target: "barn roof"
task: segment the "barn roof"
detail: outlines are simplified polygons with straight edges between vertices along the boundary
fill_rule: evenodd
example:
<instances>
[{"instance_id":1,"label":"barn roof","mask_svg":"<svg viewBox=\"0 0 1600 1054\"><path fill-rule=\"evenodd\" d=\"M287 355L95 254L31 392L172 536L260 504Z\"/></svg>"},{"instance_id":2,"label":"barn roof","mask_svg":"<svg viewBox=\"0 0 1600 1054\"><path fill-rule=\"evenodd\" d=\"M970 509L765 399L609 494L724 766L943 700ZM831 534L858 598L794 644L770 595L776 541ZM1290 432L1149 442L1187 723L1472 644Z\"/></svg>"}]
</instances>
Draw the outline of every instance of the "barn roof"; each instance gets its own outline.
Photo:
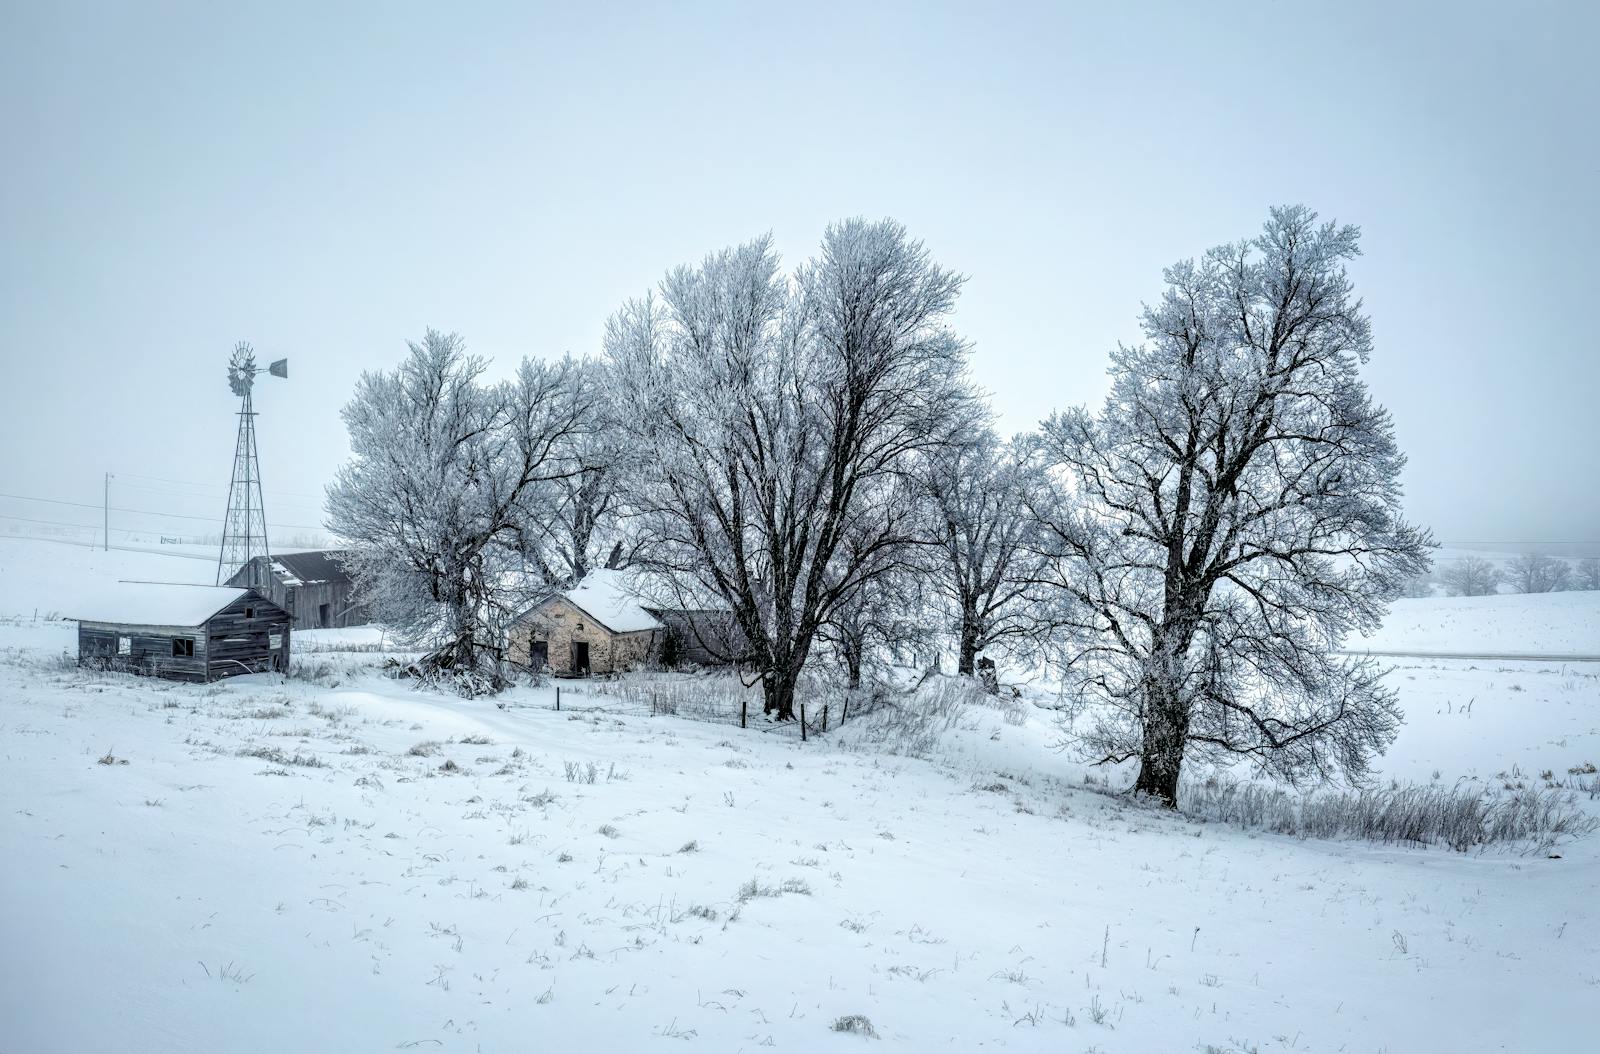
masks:
<instances>
[{"instance_id":1,"label":"barn roof","mask_svg":"<svg viewBox=\"0 0 1600 1054\"><path fill-rule=\"evenodd\" d=\"M197 627L234 602L255 591L237 587L140 582L119 582L83 604L83 609L74 615L79 621L136 625Z\"/></svg>"},{"instance_id":2,"label":"barn roof","mask_svg":"<svg viewBox=\"0 0 1600 1054\"><path fill-rule=\"evenodd\" d=\"M313 550L299 552L274 554L271 558L273 575L285 585L306 585L332 582L339 583L349 583L350 577L338 561L345 555L339 550Z\"/></svg>"}]
</instances>

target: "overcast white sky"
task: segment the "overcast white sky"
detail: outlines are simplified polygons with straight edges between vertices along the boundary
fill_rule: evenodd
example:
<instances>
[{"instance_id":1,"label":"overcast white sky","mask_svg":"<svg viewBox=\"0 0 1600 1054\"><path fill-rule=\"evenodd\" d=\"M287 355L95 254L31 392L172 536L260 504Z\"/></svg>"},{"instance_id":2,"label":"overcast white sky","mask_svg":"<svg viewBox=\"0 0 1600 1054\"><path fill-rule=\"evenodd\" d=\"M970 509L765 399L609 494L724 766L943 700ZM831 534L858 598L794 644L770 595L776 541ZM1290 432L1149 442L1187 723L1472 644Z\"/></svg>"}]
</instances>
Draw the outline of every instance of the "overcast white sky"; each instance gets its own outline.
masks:
<instances>
[{"instance_id":1,"label":"overcast white sky","mask_svg":"<svg viewBox=\"0 0 1600 1054\"><path fill-rule=\"evenodd\" d=\"M361 370L389 367L428 325L457 332L506 369L520 356L597 353L604 317L672 265L770 229L792 263L814 246L829 219L892 215L969 279L957 325L1007 430L1029 428L1052 409L1099 400L1117 340L1136 340L1139 303L1159 296L1161 267L1218 243L1254 233L1270 204L1298 201L1363 227L1366 254L1353 273L1375 322L1378 350L1367 375L1410 455L1407 505L1445 541L1594 541L1600 539L1600 341L1591 317L1600 278L1600 4L146 5L0 2L0 493L98 503L103 472L118 472L113 505L215 517L232 456L234 410L223 369L236 340L265 359L288 356L292 378L259 382L260 446L275 525L317 523L317 494L347 453L339 412ZM98 523L98 513L0 498L0 529L18 517Z\"/></svg>"}]
</instances>

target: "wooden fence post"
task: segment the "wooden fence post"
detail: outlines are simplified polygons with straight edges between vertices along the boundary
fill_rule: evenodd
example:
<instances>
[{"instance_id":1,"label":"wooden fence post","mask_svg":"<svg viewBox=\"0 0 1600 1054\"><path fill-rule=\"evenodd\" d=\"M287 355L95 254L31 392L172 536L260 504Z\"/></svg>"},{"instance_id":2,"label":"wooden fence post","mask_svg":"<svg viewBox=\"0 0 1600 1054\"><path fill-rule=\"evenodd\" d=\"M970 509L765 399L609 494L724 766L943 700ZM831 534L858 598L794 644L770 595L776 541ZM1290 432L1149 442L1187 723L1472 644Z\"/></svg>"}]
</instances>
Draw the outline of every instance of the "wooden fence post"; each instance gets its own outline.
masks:
<instances>
[{"instance_id":1,"label":"wooden fence post","mask_svg":"<svg viewBox=\"0 0 1600 1054\"><path fill-rule=\"evenodd\" d=\"M741 700L740 725L741 729L747 728L747 714L748 700Z\"/></svg>"},{"instance_id":2,"label":"wooden fence post","mask_svg":"<svg viewBox=\"0 0 1600 1054\"><path fill-rule=\"evenodd\" d=\"M825 735L828 730L828 723L829 705L825 702L821 722L821 730Z\"/></svg>"},{"instance_id":3,"label":"wooden fence post","mask_svg":"<svg viewBox=\"0 0 1600 1054\"><path fill-rule=\"evenodd\" d=\"M560 687L558 684L555 689L556 694L555 701L555 709L558 713L561 709L560 704Z\"/></svg>"},{"instance_id":4,"label":"wooden fence post","mask_svg":"<svg viewBox=\"0 0 1600 1054\"><path fill-rule=\"evenodd\" d=\"M802 701L800 705L800 720L802 736L802 742L807 742L807 737L805 705Z\"/></svg>"}]
</instances>

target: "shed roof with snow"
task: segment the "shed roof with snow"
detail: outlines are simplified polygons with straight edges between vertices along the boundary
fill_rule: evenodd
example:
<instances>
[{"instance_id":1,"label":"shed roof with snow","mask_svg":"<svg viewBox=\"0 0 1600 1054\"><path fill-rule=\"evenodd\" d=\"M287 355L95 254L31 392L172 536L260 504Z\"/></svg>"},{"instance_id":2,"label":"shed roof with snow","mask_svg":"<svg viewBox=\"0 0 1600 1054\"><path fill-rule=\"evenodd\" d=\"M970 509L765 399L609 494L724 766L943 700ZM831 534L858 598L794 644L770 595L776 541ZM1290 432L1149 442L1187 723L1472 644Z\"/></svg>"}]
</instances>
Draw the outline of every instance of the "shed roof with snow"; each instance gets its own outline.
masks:
<instances>
[{"instance_id":1,"label":"shed roof with snow","mask_svg":"<svg viewBox=\"0 0 1600 1054\"><path fill-rule=\"evenodd\" d=\"M83 604L72 616L81 622L151 626L195 627L203 624L224 609L247 595L256 594L252 589L238 587L148 582L118 582Z\"/></svg>"}]
</instances>

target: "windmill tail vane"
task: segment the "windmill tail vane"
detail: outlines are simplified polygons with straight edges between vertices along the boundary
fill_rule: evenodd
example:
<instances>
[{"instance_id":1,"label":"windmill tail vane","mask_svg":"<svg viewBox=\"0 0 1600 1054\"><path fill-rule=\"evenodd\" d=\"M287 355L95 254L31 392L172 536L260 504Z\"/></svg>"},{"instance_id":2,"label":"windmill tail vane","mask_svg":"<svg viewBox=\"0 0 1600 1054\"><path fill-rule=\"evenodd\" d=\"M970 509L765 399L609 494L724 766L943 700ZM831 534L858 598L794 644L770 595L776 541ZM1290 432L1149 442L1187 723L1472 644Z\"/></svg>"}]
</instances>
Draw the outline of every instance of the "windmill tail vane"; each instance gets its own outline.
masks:
<instances>
[{"instance_id":1,"label":"windmill tail vane","mask_svg":"<svg viewBox=\"0 0 1600 1054\"><path fill-rule=\"evenodd\" d=\"M239 420L217 571L217 585L232 580L242 567L248 569L247 580L241 585L264 586L270 556L255 430L252 391L255 377L262 373L287 379L287 359L277 360L264 369L256 366L254 352L248 343L240 342L229 359L228 376L230 390L240 398Z\"/></svg>"}]
</instances>

